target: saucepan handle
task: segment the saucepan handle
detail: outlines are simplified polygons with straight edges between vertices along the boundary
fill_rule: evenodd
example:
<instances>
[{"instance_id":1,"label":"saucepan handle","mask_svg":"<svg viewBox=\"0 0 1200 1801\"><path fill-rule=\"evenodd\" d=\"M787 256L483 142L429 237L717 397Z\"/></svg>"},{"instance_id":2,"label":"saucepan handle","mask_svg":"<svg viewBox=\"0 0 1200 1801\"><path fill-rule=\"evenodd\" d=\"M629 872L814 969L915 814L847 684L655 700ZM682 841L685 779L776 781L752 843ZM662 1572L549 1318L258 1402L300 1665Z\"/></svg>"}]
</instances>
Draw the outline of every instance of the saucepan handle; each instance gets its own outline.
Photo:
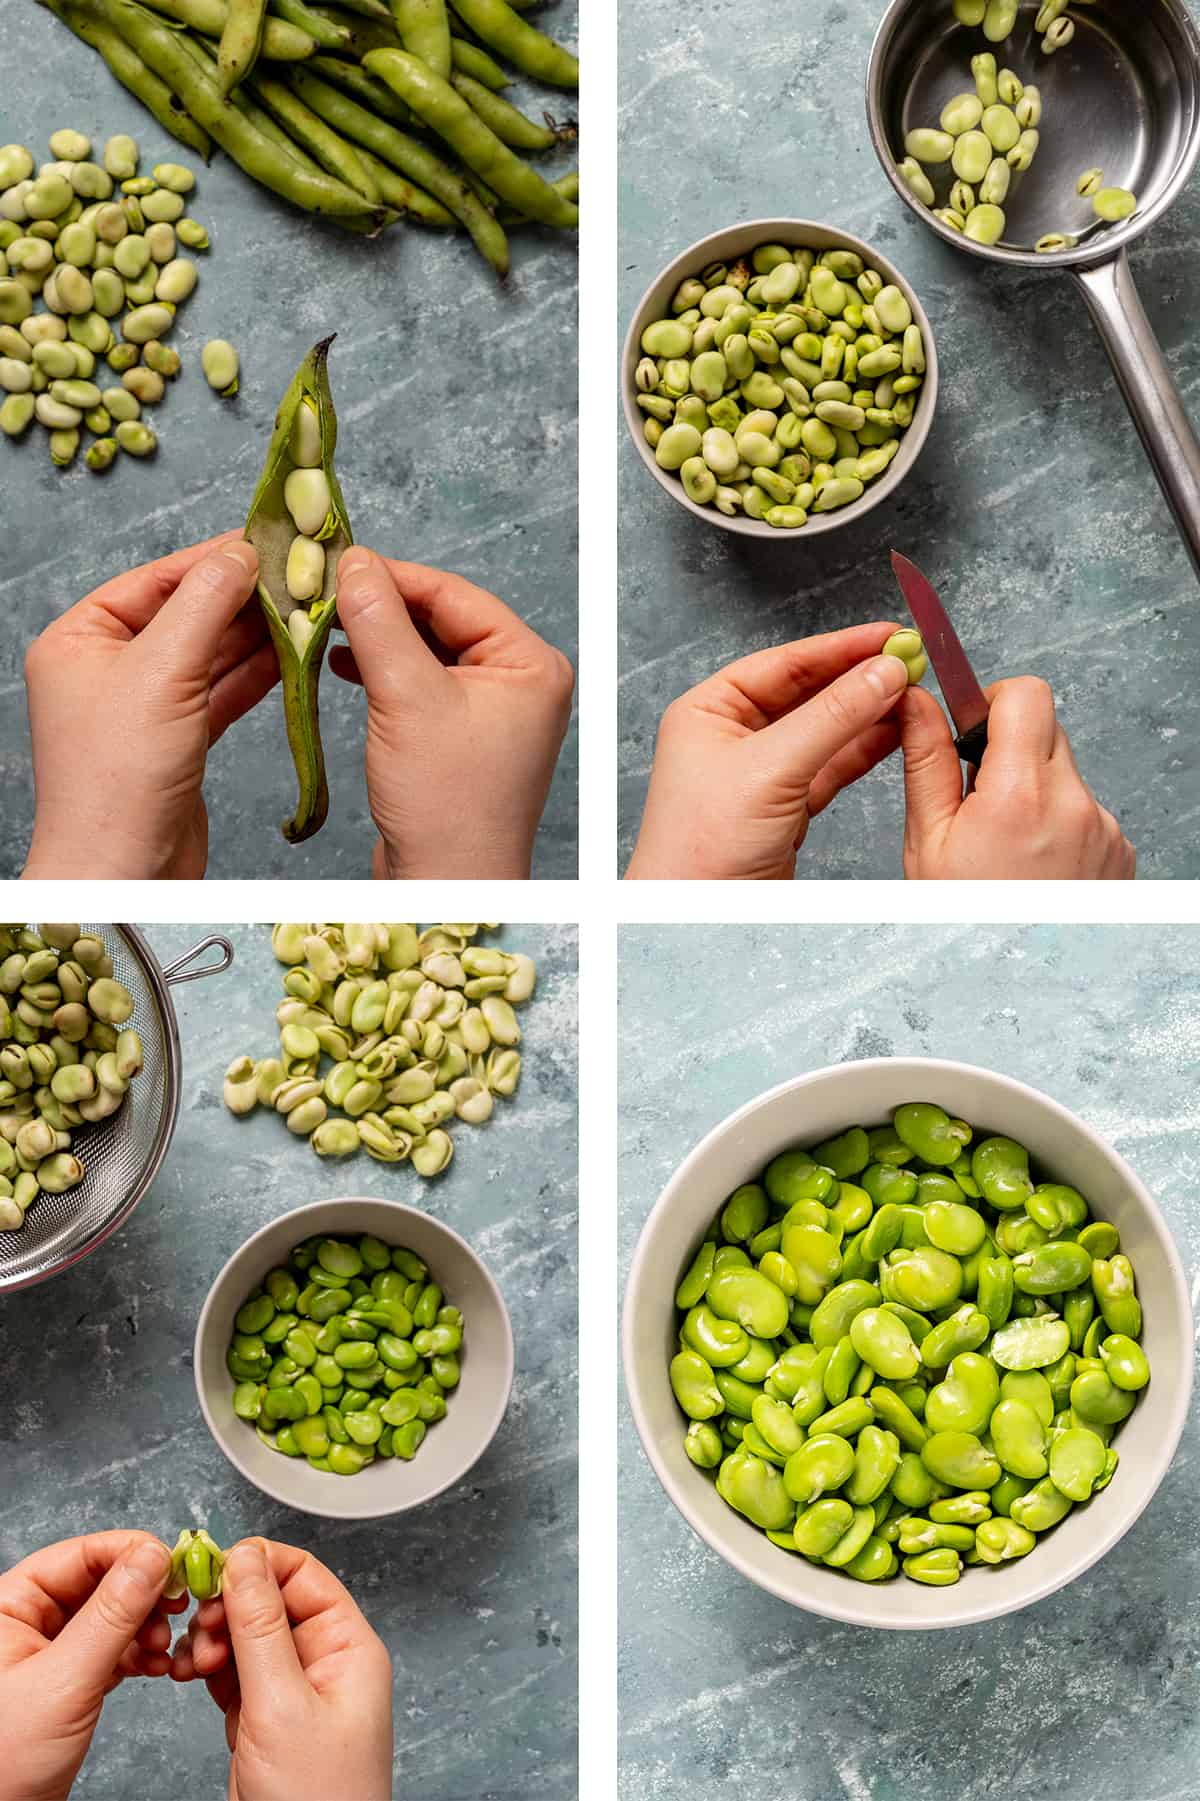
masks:
<instances>
[{"instance_id":1,"label":"saucepan handle","mask_svg":"<svg viewBox=\"0 0 1200 1801\"><path fill-rule=\"evenodd\" d=\"M1200 576L1200 444L1138 294L1125 250L1111 261L1072 272L1102 337L1122 391L1165 496L1190 553L1195 569Z\"/></svg>"}]
</instances>

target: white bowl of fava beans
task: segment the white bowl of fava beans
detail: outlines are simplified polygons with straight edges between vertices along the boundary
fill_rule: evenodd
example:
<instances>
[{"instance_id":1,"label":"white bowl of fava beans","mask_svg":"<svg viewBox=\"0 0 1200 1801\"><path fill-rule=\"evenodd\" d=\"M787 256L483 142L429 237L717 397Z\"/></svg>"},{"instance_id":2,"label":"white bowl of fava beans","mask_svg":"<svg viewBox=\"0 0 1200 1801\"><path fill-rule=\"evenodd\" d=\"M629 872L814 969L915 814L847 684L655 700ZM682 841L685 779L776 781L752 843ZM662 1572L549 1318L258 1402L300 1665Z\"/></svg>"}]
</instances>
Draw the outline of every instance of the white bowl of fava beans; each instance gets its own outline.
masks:
<instances>
[{"instance_id":1,"label":"white bowl of fava beans","mask_svg":"<svg viewBox=\"0 0 1200 1801\"><path fill-rule=\"evenodd\" d=\"M667 1493L694 1531L739 1573L791 1605L841 1622L885 1629L930 1629L974 1625L1022 1609L1054 1593L1084 1573L1119 1542L1151 1500L1172 1462L1188 1412L1193 1378L1194 1330L1187 1278L1157 1205L1129 1166L1086 1123L1047 1096L1005 1075L956 1062L898 1058L852 1062L796 1078L748 1102L714 1128L681 1163L649 1215L638 1243L626 1291L623 1325L624 1368L631 1407L647 1455ZM954 1586L931 1587L903 1578L867 1584L781 1549L719 1498L711 1476L692 1466L683 1448L685 1421L672 1394L667 1365L678 1346L674 1288L727 1196L785 1149L811 1146L856 1124L883 1125L898 1104L930 1100L981 1129L1018 1139L1047 1177L1078 1187L1089 1200L1093 1217L1113 1224L1134 1267L1144 1312L1143 1344L1153 1377L1114 1439L1121 1460L1111 1484L1087 1505L1077 1507L1025 1557L998 1566L967 1568Z\"/></svg>"},{"instance_id":2,"label":"white bowl of fava beans","mask_svg":"<svg viewBox=\"0 0 1200 1801\"><path fill-rule=\"evenodd\" d=\"M462 1479L489 1447L504 1417L512 1387L515 1358L510 1321L501 1291L480 1258L460 1235L429 1214L397 1202L355 1197L315 1202L282 1216L260 1229L234 1252L216 1277L198 1321L194 1350L194 1376L200 1405L210 1431L225 1456L247 1480L279 1503L312 1515L346 1521L393 1516L431 1500ZM304 1457L287 1457L260 1441L253 1424L234 1414L234 1380L226 1368L226 1357L238 1310L271 1270L287 1263L292 1248L313 1237L359 1240L368 1233L390 1248L409 1249L428 1265L429 1276L463 1315L461 1379L448 1398L446 1416L430 1429L411 1460L378 1459L355 1475L343 1476L312 1468Z\"/></svg>"},{"instance_id":3,"label":"white bowl of fava beans","mask_svg":"<svg viewBox=\"0 0 1200 1801\"><path fill-rule=\"evenodd\" d=\"M650 284L633 314L625 340L621 368L622 401L629 432L644 465L666 493L698 519L739 536L771 541L792 540L797 544L861 522L865 515L895 492L914 466L927 438L936 409L939 380L937 351L930 321L914 289L890 259L860 239L827 224L795 219L763 219L739 223L707 236L680 253ZM782 530L741 513L725 514L712 504L698 504L689 497L678 474L661 468L645 435L645 415L637 404L636 368L642 356L641 339L646 326L670 316L672 299L682 282L715 263L728 264L767 244L809 248L819 253L837 248L854 252L903 294L922 333L926 366L911 423L901 435L899 451L882 474L868 482L862 495L850 504L828 513L810 511L804 527Z\"/></svg>"}]
</instances>

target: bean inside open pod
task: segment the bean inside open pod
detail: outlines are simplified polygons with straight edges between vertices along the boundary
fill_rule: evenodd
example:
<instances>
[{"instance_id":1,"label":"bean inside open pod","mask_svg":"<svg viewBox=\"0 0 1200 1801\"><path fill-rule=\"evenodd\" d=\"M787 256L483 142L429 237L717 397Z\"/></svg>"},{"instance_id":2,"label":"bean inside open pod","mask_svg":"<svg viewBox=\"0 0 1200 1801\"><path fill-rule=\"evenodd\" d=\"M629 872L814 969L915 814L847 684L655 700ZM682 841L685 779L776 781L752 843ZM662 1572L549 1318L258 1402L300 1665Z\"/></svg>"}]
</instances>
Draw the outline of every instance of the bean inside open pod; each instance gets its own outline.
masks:
<instances>
[{"instance_id":1,"label":"bean inside open pod","mask_svg":"<svg viewBox=\"0 0 1200 1801\"><path fill-rule=\"evenodd\" d=\"M300 789L295 814L282 825L287 841L298 843L318 832L328 815L328 792L318 718L318 691L325 646L336 615L336 580L339 558L354 540L334 468L338 424L326 371L332 336L317 344L299 369L279 409L266 463L244 530L260 556L258 594L281 667L287 733ZM288 564L302 524L304 534L325 550L319 592L309 602L293 598L288 581ZM289 477L303 469L324 479L329 494L325 517L311 530L309 520L297 520L289 506L289 496L295 504L295 485L289 490ZM299 461L297 451L311 443L317 462Z\"/></svg>"}]
</instances>

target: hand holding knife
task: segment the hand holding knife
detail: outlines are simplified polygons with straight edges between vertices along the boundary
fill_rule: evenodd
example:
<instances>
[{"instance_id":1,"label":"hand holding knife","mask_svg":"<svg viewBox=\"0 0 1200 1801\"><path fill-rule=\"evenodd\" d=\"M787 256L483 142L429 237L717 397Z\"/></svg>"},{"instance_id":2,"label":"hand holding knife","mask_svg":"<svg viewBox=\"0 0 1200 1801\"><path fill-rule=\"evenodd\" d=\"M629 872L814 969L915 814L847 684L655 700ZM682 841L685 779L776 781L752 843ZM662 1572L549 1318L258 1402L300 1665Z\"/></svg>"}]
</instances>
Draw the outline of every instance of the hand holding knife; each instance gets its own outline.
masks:
<instances>
[{"instance_id":1,"label":"hand holding knife","mask_svg":"<svg viewBox=\"0 0 1200 1801\"><path fill-rule=\"evenodd\" d=\"M921 636L958 735L956 747L961 760L978 769L987 747L989 704L960 641L933 587L911 561L893 550L891 560L899 586Z\"/></svg>"}]
</instances>

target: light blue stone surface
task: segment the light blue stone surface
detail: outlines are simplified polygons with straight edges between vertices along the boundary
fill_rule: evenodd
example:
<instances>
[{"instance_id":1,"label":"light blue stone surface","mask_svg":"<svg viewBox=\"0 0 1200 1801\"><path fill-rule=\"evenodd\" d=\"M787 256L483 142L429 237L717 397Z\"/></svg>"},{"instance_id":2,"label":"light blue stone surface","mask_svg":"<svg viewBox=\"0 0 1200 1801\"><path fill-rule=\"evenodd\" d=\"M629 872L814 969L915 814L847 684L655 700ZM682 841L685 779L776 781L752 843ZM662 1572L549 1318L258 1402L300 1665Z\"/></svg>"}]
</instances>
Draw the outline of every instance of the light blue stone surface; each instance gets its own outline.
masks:
<instances>
[{"instance_id":1,"label":"light blue stone surface","mask_svg":"<svg viewBox=\"0 0 1200 1801\"><path fill-rule=\"evenodd\" d=\"M521 1013L525 1067L516 1099L500 1105L486 1128L456 1128L456 1156L445 1177L425 1183L407 1166L385 1166L362 1156L337 1164L320 1161L267 1112L237 1120L220 1102L222 1072L236 1054L270 1052L281 968L272 957L267 927L226 926L237 960L226 975L174 989L183 1046L183 1097L176 1134L163 1172L119 1234L77 1267L44 1285L0 1298L0 1367L10 1376L10 1401L0 1413L0 1567L6 1568L39 1545L90 1530L131 1524L174 1541L180 1527L205 1520L221 1544L254 1532L309 1548L342 1578L391 1650L395 1670L396 1793L446 1801L526 1801L531 1794L568 1797L575 1789L577 1569L576 934L572 927L508 926L498 942L530 952L540 965L537 996ZM421 1207L455 1227L483 1258L503 1291L516 1337L516 1383L508 1412L491 1447L460 1484L421 1509L392 1519L341 1525L287 1510L260 1494L227 1463L206 1429L194 1393L191 1350L198 1312L221 1265L257 1228L298 1205L350 1192L376 1195ZM151 1796L224 1796L228 1763L220 1717L202 1688L160 1683L124 1685L107 1704L77 1792L80 1801L142 1801ZM146 935L163 964L190 948L209 928L147 926Z\"/></svg>"},{"instance_id":2,"label":"light blue stone surface","mask_svg":"<svg viewBox=\"0 0 1200 1801\"><path fill-rule=\"evenodd\" d=\"M0 119L3 141L27 142L40 159L53 129L70 124L102 140L120 130L139 138L145 169L168 157L195 166L199 179L191 210L209 226L213 250L200 257L201 282L172 335L186 366L151 419L161 441L157 458L141 465L123 457L107 475L53 469L40 425L17 445L0 439L0 520L5 546L0 603L7 626L0 638L0 879L19 873L28 845L33 802L22 665L28 641L77 599L128 568L243 523L264 462L276 409L302 359L317 340L337 332L329 368L339 423L338 469L355 537L385 555L453 570L499 595L538 633L576 660L577 279L574 235L533 229L513 231L513 274L501 286L462 235L400 225L372 243L313 219L255 185L220 152L205 171L107 73L100 59L32 0L6 0L0 11L0 68L6 72ZM289 847L277 829L294 805L295 787L278 690L231 730L209 755L206 790L211 822L209 875L227 878L366 878L375 837L363 774L366 698L326 669L322 682L321 721L331 796L330 820L313 840ZM535 851L535 877L571 879L576 873L577 751L572 727ZM242 386L237 399L223 402L207 388L198 365L202 346L211 337L228 338L242 353ZM525 111L572 116L574 97L522 82L510 91ZM561 0L554 27L566 42L576 41L576 0ZM543 160L554 175L576 165L572 145Z\"/></svg>"},{"instance_id":3,"label":"light blue stone surface","mask_svg":"<svg viewBox=\"0 0 1200 1801\"><path fill-rule=\"evenodd\" d=\"M777 1795L801 1801L1193 1801L1200 1748L1200 1549L1195 1526L1200 1437L1194 1415L1162 1488L1129 1534L1091 1571L1047 1601L983 1627L917 1635L844 1627L786 1606L741 1578L693 1535L658 1484L625 1408L621 1424L620 1611L622 1795L629 1801L733 1801ZM621 1275L649 1210L682 1157L731 1110L793 1074L860 1057L924 1055L977 1062L1033 1084L1079 1114L1129 1161L1162 1207L1194 1289L1200 1277L1200 1123L1195 928L627 928L621 933Z\"/></svg>"},{"instance_id":4,"label":"light blue stone surface","mask_svg":"<svg viewBox=\"0 0 1200 1801\"><path fill-rule=\"evenodd\" d=\"M654 484L620 422L620 772L622 868L636 836L659 718L668 701L739 656L804 636L904 614L887 559L891 547L909 554L939 590L983 682L1030 672L1049 680L1085 777L1138 847L1142 877L1191 878L1200 873L1200 698L1190 675L1200 661L1198 586L1076 287L1065 277L994 270L943 245L893 193L866 132L865 71L883 0L845 0L805 10L757 8L751 17L720 0L695 0L685 9L627 3L622 10L620 110L620 325L623 333L644 291L667 263L698 238L744 219L786 217L825 222L878 246L911 281L931 317L942 367L942 392L930 440L907 483L861 522L816 541L802 533L765 545L719 532L680 509ZM1193 277L1200 226L1200 188L1194 180L1131 257L1147 310L1193 418L1200 419L1199 309ZM800 879L899 877L903 814L899 758L840 798L814 826L797 868ZM1039 70L1048 106L1066 53Z\"/></svg>"}]
</instances>

